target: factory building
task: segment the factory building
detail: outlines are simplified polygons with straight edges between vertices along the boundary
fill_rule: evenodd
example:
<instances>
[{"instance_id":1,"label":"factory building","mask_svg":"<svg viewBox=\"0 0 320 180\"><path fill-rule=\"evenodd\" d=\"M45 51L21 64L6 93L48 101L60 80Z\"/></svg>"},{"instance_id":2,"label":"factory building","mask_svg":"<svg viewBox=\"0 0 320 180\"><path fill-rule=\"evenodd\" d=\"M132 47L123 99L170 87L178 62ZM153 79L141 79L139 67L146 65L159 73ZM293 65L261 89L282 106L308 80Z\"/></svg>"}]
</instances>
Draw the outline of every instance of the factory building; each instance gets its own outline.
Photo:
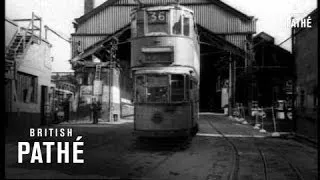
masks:
<instances>
[{"instance_id":1,"label":"factory building","mask_svg":"<svg viewBox=\"0 0 320 180\"><path fill-rule=\"evenodd\" d=\"M49 103L49 91L51 84L51 56L50 54L51 44L41 37L42 30L41 27L41 18L32 13L32 17L28 19L17 19L11 20L7 18L5 20L5 47L6 45L5 54L5 109L7 117L6 120L6 125L8 132L12 132L12 130L19 130L33 127L37 127L43 124L48 124L48 115L50 114ZM26 27L23 25L25 24L30 25Z\"/></svg>"}]
</instances>

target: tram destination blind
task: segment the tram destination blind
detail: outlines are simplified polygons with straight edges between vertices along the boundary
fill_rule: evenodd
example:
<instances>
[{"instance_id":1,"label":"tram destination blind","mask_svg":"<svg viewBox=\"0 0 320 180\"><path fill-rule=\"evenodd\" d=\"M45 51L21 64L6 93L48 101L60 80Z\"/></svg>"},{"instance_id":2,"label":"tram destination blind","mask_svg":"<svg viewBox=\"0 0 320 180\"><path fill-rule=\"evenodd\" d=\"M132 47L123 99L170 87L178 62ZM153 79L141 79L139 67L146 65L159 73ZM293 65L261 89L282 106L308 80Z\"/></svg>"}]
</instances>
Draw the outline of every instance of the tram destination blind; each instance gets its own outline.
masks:
<instances>
[{"instance_id":1,"label":"tram destination blind","mask_svg":"<svg viewBox=\"0 0 320 180\"><path fill-rule=\"evenodd\" d=\"M148 23L154 24L165 23L167 22L167 11L148 11L147 13L148 19Z\"/></svg>"}]
</instances>

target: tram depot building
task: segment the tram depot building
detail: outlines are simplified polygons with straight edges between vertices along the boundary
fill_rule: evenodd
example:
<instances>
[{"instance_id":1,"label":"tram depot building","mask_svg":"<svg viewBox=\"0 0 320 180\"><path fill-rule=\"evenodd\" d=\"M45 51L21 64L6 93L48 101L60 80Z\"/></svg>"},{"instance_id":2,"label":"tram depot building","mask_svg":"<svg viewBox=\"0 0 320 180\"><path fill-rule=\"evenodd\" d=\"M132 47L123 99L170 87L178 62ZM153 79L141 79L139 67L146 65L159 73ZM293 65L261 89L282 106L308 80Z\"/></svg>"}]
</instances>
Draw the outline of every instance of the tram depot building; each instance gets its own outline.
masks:
<instances>
[{"instance_id":1,"label":"tram depot building","mask_svg":"<svg viewBox=\"0 0 320 180\"><path fill-rule=\"evenodd\" d=\"M80 89L76 94L79 104L78 111L88 108L93 95L102 102L102 119L105 120L133 115L132 93L133 87L132 76L130 70L130 41L131 35L130 18L130 13L132 9L138 6L137 1L131 0L109 0L96 7L93 0L85 0L85 14L75 20L74 25L75 31L72 35L72 58L70 61L75 72L75 77L80 85ZM236 91L238 85L235 78L237 73L242 73L248 68L237 69L234 67L246 67L250 66L250 54L252 37L256 30L256 20L252 17L244 14L230 6L220 1L214 0L182 0L179 4L193 10L195 15L196 27L199 35L201 56L200 57L200 111L221 111L222 107L221 103L222 89L229 79L229 67L231 64L232 74L231 81L234 87L232 90L232 103L236 102L235 97L237 92L246 93L242 96L249 97L246 101L251 102L250 96L246 95L251 91ZM110 69L110 61L108 49L110 42L115 36L118 40L118 48L116 52L116 60ZM173 0L166 0L160 1L148 0L143 2L144 6L154 5L164 5L177 3ZM248 86L244 84L240 85L243 89ZM100 83L95 83L98 77Z\"/></svg>"},{"instance_id":2,"label":"tram depot building","mask_svg":"<svg viewBox=\"0 0 320 180\"><path fill-rule=\"evenodd\" d=\"M80 86L79 91L75 93L79 102L78 111L82 111L87 108L91 102L92 95L97 98L102 102L102 115L101 119L106 120L133 115L133 82L130 67L131 52L130 40L131 36L130 15L132 9L139 6L138 1L130 0L109 0L97 6L93 0L85 0L84 8L84 15L75 19L74 23L75 33L72 34L72 58L70 61L75 72L75 76ZM205 112L223 112L223 108L229 103L228 96L230 96L232 107L237 103L242 103L246 106L250 107L250 103L258 98L257 90L251 80L253 72L252 66L255 65L253 52L254 40L253 36L256 32L256 19L243 13L232 7L218 0L181 0L179 4L193 10L200 43L200 111ZM118 47L116 53L116 60L110 66L110 42L115 36L118 40ZM175 4L176 0L164 0L160 1L150 0L144 0L142 6L162 5ZM172 28L170 21L168 21L168 28ZM225 94L227 87L231 88L227 91L232 92ZM100 82L95 84L97 77ZM148 31L145 27L144 31Z\"/></svg>"}]
</instances>

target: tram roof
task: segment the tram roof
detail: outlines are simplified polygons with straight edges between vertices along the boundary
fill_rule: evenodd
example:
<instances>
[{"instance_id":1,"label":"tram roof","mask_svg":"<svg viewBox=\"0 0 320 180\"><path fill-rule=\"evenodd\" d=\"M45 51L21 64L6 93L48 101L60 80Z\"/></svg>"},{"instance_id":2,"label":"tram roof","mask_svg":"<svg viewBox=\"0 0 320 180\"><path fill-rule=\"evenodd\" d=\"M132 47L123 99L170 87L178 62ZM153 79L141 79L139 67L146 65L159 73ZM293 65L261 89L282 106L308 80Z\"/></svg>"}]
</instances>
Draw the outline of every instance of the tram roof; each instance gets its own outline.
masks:
<instances>
[{"instance_id":1,"label":"tram roof","mask_svg":"<svg viewBox=\"0 0 320 180\"><path fill-rule=\"evenodd\" d=\"M183 6L178 5L176 4L172 4L174 5L170 5L156 6L152 6L144 7L133 9L133 13L134 12L138 10L148 10L153 11L162 10L177 9L187 11L192 13L193 15L194 13L194 11L190 9Z\"/></svg>"}]
</instances>

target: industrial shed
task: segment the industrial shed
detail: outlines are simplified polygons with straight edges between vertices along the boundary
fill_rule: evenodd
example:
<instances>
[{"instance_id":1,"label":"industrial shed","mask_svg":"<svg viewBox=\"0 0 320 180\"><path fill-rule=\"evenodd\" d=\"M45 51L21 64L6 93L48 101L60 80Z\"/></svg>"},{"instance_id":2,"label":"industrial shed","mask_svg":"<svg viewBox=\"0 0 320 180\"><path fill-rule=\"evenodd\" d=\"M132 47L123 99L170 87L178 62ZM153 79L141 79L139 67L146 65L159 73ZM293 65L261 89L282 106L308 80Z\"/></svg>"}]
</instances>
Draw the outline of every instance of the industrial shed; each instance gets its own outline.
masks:
<instances>
[{"instance_id":1,"label":"industrial shed","mask_svg":"<svg viewBox=\"0 0 320 180\"><path fill-rule=\"evenodd\" d=\"M252 17L246 15L232 7L218 0L181 0L179 4L194 10L201 47L200 102L200 111L221 111L221 89L223 85L229 77L229 65L231 65L233 86L232 91L232 103L236 102L235 98L236 88L240 85L236 83L236 75L240 72L235 68L248 66L250 57L248 49L252 41L252 36L256 31L256 20ZM109 95L103 96L102 102L106 102L102 109L114 109L113 114L124 115L124 105L130 105L132 84L130 70L130 14L131 10L139 5L137 1L131 0L108 0L99 6L94 8L94 1L90 0L85 0L85 15L75 19L74 25L75 31L72 35L72 62L76 77L83 80L92 77L89 72L93 73L96 71L90 67L98 57L103 63L109 61L105 58L106 52L106 46L111 37L117 37L119 40L119 45L116 57L120 60L119 64L121 68L110 73L108 69L102 70L107 76L112 74L112 80L120 83L111 84L118 87L119 91L112 91L120 94L115 97L119 99L114 103L109 105L114 107L108 107ZM141 1L145 6L154 5L164 5L176 3L174 0L146 0ZM83 93L79 92L80 100ZM88 88L93 84L87 83ZM104 83L109 84L107 78ZM103 90L103 94L108 92ZM114 95L110 96L114 100ZM247 91L240 91L245 93Z\"/></svg>"},{"instance_id":2,"label":"industrial shed","mask_svg":"<svg viewBox=\"0 0 320 180\"><path fill-rule=\"evenodd\" d=\"M294 103L295 111L294 117L295 123L295 131L297 134L307 138L312 141L318 143L318 116L319 104L318 99L319 95L318 82L318 64L319 60L318 47L318 21L319 23L318 14L318 9L315 9L309 14L304 18L312 18L311 28L292 28L292 37L293 35L292 43L296 77L295 82L295 105Z\"/></svg>"}]
</instances>

